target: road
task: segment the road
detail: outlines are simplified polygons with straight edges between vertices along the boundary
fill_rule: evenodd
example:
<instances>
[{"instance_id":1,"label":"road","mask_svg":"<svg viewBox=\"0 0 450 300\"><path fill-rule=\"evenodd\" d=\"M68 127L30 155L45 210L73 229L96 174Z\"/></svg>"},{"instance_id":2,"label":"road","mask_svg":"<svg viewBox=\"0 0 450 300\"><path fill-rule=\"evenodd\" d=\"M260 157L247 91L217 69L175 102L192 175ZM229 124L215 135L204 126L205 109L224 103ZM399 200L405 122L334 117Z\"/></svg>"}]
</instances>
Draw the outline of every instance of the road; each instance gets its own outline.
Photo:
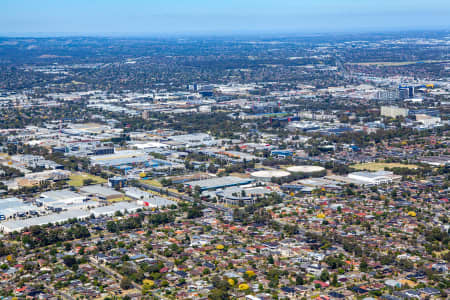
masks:
<instances>
[{"instance_id":1,"label":"road","mask_svg":"<svg viewBox=\"0 0 450 300\"><path fill-rule=\"evenodd\" d=\"M163 188L158 187L140 182L137 185L142 188L145 189L160 193L161 194L167 194L172 197L178 198L185 201L190 202L195 202L194 198L189 196L176 193ZM227 208L217 204L205 201L200 201L202 205L209 208L229 213L233 211L229 208Z\"/></svg>"},{"instance_id":2,"label":"road","mask_svg":"<svg viewBox=\"0 0 450 300\"><path fill-rule=\"evenodd\" d=\"M119 273L112 269L98 262L95 258L91 256L89 259L90 259L91 264L92 264L99 269L111 276L119 279L122 280L123 276ZM154 296L159 299L166 300L167 298L163 296L158 293L152 291L152 296ZM134 288L138 290L142 293L142 286L132 281L132 284Z\"/></svg>"},{"instance_id":3,"label":"road","mask_svg":"<svg viewBox=\"0 0 450 300\"><path fill-rule=\"evenodd\" d=\"M64 299L69 300L74 300L76 299L60 290L57 290L50 286L46 284L43 285L55 295L59 295L60 296Z\"/></svg>"}]
</instances>

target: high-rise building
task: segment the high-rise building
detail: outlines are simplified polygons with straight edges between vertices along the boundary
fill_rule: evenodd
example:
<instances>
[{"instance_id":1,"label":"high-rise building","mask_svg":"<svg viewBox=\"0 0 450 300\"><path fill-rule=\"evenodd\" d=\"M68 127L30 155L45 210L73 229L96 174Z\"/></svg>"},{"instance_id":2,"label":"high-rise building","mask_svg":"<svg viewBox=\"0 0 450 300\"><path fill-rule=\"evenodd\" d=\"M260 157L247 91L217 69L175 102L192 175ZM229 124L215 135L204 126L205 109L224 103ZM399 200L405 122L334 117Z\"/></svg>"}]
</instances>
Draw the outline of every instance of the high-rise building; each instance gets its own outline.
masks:
<instances>
[{"instance_id":1,"label":"high-rise building","mask_svg":"<svg viewBox=\"0 0 450 300\"><path fill-rule=\"evenodd\" d=\"M401 100L414 97L414 87L412 86L399 86L399 94Z\"/></svg>"}]
</instances>

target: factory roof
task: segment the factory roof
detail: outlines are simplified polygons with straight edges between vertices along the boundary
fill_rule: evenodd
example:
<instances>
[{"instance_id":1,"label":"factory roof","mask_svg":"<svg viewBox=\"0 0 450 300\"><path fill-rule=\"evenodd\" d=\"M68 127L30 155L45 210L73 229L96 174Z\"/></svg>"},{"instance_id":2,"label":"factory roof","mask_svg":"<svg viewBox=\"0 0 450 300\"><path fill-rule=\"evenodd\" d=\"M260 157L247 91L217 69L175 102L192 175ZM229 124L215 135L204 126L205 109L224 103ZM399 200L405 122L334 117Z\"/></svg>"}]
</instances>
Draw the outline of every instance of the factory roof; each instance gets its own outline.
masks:
<instances>
[{"instance_id":1,"label":"factory roof","mask_svg":"<svg viewBox=\"0 0 450 300\"><path fill-rule=\"evenodd\" d=\"M55 191L50 191L42 193L41 196L43 198L51 198L58 201L64 201L76 199L76 200L85 198L85 197L77 193L73 192L69 190L57 190Z\"/></svg>"},{"instance_id":2,"label":"factory roof","mask_svg":"<svg viewBox=\"0 0 450 300\"><path fill-rule=\"evenodd\" d=\"M31 204L25 203L20 199L13 197L9 198L0 199L0 215L7 217L17 214L25 213L34 210L38 210L39 208Z\"/></svg>"},{"instance_id":3,"label":"factory roof","mask_svg":"<svg viewBox=\"0 0 450 300\"><path fill-rule=\"evenodd\" d=\"M120 202L112 205L94 208L89 212L95 215L93 216L108 215L112 215L119 211L123 213L126 211L130 212L135 211L140 208L142 208L142 206L135 203L129 202Z\"/></svg>"},{"instance_id":4,"label":"factory roof","mask_svg":"<svg viewBox=\"0 0 450 300\"><path fill-rule=\"evenodd\" d=\"M240 185L242 185L250 183L254 181L253 179L246 178L242 178L231 176L228 176L224 177L219 177L203 180L195 181L191 181L184 184L192 187L199 186L201 190L215 189L233 186Z\"/></svg>"},{"instance_id":5,"label":"factory roof","mask_svg":"<svg viewBox=\"0 0 450 300\"><path fill-rule=\"evenodd\" d=\"M3 231L8 232L19 231L31 226L42 225L53 223L59 223L64 222L70 219L78 219L87 218L91 212L78 209L72 209L74 210L65 211L61 213L57 214L56 213L34 218L7 221L0 223L0 227Z\"/></svg>"},{"instance_id":6,"label":"factory roof","mask_svg":"<svg viewBox=\"0 0 450 300\"><path fill-rule=\"evenodd\" d=\"M104 197L123 196L121 195L123 194L113 189L99 185L89 185L91 186L86 186L81 188L80 191L90 194L94 194Z\"/></svg>"},{"instance_id":7,"label":"factory roof","mask_svg":"<svg viewBox=\"0 0 450 300\"><path fill-rule=\"evenodd\" d=\"M373 172L362 171L358 172L354 172L349 174L353 175L370 178L376 178L386 176L391 176L393 173L389 171L381 171Z\"/></svg>"}]
</instances>

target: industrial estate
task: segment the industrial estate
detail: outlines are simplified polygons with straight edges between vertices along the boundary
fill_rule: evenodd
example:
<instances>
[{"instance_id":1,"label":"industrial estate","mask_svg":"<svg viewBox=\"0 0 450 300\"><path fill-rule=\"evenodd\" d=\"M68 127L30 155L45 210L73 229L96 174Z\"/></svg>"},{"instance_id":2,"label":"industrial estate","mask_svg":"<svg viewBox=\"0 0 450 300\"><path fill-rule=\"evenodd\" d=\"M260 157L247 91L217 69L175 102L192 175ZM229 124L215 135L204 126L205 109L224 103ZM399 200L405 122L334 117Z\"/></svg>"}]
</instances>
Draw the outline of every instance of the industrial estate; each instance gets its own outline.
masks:
<instances>
[{"instance_id":1,"label":"industrial estate","mask_svg":"<svg viewBox=\"0 0 450 300\"><path fill-rule=\"evenodd\" d=\"M446 299L450 291L449 180L450 36L448 32L363 35L323 35L304 37L233 39L0 38L0 299L239 299L252 300L285 299Z\"/></svg>"}]
</instances>

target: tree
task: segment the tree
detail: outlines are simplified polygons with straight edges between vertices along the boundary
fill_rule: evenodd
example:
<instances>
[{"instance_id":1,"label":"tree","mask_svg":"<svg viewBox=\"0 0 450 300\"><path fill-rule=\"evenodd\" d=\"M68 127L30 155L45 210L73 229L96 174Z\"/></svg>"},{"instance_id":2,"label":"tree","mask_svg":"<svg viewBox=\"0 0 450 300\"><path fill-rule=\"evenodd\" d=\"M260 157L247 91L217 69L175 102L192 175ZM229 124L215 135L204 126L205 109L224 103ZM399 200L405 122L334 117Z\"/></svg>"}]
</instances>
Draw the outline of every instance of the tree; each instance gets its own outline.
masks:
<instances>
[{"instance_id":1,"label":"tree","mask_svg":"<svg viewBox=\"0 0 450 300\"><path fill-rule=\"evenodd\" d=\"M89 185L91 185L95 183L95 181L93 179L89 178L87 179L83 179L83 184L84 186Z\"/></svg>"},{"instance_id":2,"label":"tree","mask_svg":"<svg viewBox=\"0 0 450 300\"><path fill-rule=\"evenodd\" d=\"M323 270L320 276L320 280L325 282L325 281L329 280L329 273L325 268L324 272Z\"/></svg>"},{"instance_id":3,"label":"tree","mask_svg":"<svg viewBox=\"0 0 450 300\"><path fill-rule=\"evenodd\" d=\"M359 266L360 271L365 272L368 270L368 265L366 260L364 259L363 259L360 264L360 268Z\"/></svg>"},{"instance_id":4,"label":"tree","mask_svg":"<svg viewBox=\"0 0 450 300\"><path fill-rule=\"evenodd\" d=\"M77 265L77 261L75 257L70 255L67 255L63 257L63 261L66 266L70 268L75 268L73 267Z\"/></svg>"},{"instance_id":5,"label":"tree","mask_svg":"<svg viewBox=\"0 0 450 300\"><path fill-rule=\"evenodd\" d=\"M131 289L133 285L131 279L127 276L123 276L123 277L120 283L120 287L125 290Z\"/></svg>"},{"instance_id":6,"label":"tree","mask_svg":"<svg viewBox=\"0 0 450 300\"><path fill-rule=\"evenodd\" d=\"M304 279L302 275L301 274L297 274L296 279L296 285L303 285L304 283Z\"/></svg>"},{"instance_id":7,"label":"tree","mask_svg":"<svg viewBox=\"0 0 450 300\"><path fill-rule=\"evenodd\" d=\"M216 289L211 290L211 292L208 296L208 299L215 300L227 300L230 298L229 294L225 291L220 289L214 288Z\"/></svg>"},{"instance_id":8,"label":"tree","mask_svg":"<svg viewBox=\"0 0 450 300\"><path fill-rule=\"evenodd\" d=\"M340 285L338 283L337 274L335 273L334 272L332 276L332 280L331 284L336 287L336 286Z\"/></svg>"},{"instance_id":9,"label":"tree","mask_svg":"<svg viewBox=\"0 0 450 300\"><path fill-rule=\"evenodd\" d=\"M119 231L119 227L117 223L113 221L108 221L106 225L107 230L112 233L118 232Z\"/></svg>"}]
</instances>

